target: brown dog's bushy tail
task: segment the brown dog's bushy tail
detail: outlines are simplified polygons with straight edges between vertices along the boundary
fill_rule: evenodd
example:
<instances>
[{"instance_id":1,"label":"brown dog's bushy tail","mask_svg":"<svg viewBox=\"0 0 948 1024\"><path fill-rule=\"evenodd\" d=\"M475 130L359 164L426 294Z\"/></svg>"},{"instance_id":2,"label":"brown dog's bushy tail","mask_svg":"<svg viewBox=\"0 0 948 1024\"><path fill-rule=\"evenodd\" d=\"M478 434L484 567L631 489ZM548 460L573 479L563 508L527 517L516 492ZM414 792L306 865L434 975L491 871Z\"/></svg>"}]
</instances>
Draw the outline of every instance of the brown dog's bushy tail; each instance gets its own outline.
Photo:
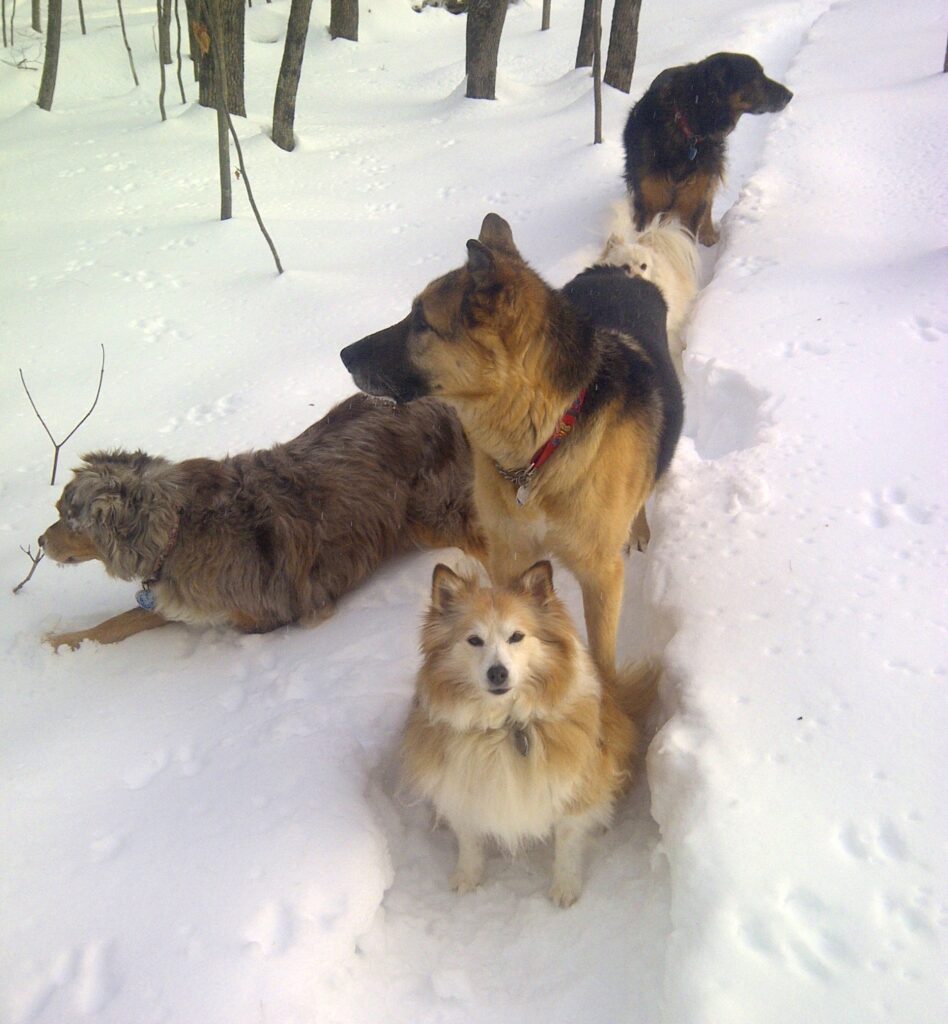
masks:
<instances>
[{"instance_id":1,"label":"brown dog's bushy tail","mask_svg":"<svg viewBox=\"0 0 948 1024\"><path fill-rule=\"evenodd\" d=\"M661 664L653 659L621 667L618 671L612 687L616 700L623 711L633 720L639 720L649 711L656 697L658 683L662 670Z\"/></svg>"}]
</instances>

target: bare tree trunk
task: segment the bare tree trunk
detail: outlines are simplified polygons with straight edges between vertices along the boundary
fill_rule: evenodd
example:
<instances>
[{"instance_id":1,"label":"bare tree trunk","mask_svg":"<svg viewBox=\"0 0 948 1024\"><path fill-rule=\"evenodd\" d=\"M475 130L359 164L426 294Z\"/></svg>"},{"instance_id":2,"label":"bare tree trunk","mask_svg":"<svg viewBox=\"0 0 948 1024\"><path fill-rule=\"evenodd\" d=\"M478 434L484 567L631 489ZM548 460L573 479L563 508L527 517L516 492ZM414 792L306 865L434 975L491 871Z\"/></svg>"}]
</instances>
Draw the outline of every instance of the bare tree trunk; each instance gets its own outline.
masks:
<instances>
[{"instance_id":1,"label":"bare tree trunk","mask_svg":"<svg viewBox=\"0 0 948 1024\"><path fill-rule=\"evenodd\" d=\"M177 76L181 97L182 104L187 102L186 94L183 83L182 70L182 56L181 51L182 33L179 9L179 0L174 0L174 13L176 25L176 46Z\"/></svg>"},{"instance_id":2,"label":"bare tree trunk","mask_svg":"<svg viewBox=\"0 0 948 1024\"><path fill-rule=\"evenodd\" d=\"M541 23L541 31L549 30L550 26L551 8L551 0L543 0Z\"/></svg>"},{"instance_id":3,"label":"bare tree trunk","mask_svg":"<svg viewBox=\"0 0 948 1024\"><path fill-rule=\"evenodd\" d=\"M332 39L342 38L358 42L358 35L359 13L358 0L331 0L329 32Z\"/></svg>"},{"instance_id":4,"label":"bare tree trunk","mask_svg":"<svg viewBox=\"0 0 948 1024\"><path fill-rule=\"evenodd\" d=\"M194 28L199 21L197 13L197 0L185 0L186 11L189 33L189 55L192 62L194 80L199 82L200 74L201 53L199 45L195 35Z\"/></svg>"},{"instance_id":5,"label":"bare tree trunk","mask_svg":"<svg viewBox=\"0 0 948 1024\"><path fill-rule=\"evenodd\" d=\"M160 62L164 65L172 64L170 27L171 21L171 0L159 0L158 13L158 37Z\"/></svg>"},{"instance_id":6,"label":"bare tree trunk","mask_svg":"<svg viewBox=\"0 0 948 1024\"><path fill-rule=\"evenodd\" d=\"M296 98L301 72L312 5L312 0L292 0L286 35L284 51L276 89L274 104L272 138L275 144L286 151L292 151L294 147L294 127Z\"/></svg>"},{"instance_id":7,"label":"bare tree trunk","mask_svg":"<svg viewBox=\"0 0 948 1024\"><path fill-rule=\"evenodd\" d=\"M32 18L31 22L33 30L37 32L42 32L41 19L41 5L40 0L32 0L31 7L31 12Z\"/></svg>"},{"instance_id":8,"label":"bare tree trunk","mask_svg":"<svg viewBox=\"0 0 948 1024\"><path fill-rule=\"evenodd\" d=\"M158 101L162 122L166 121L167 117L164 102L166 87L165 62L159 58L160 80L160 85ZM161 33L163 0L156 0L156 7L159 32L159 37Z\"/></svg>"},{"instance_id":9,"label":"bare tree trunk","mask_svg":"<svg viewBox=\"0 0 948 1024\"><path fill-rule=\"evenodd\" d=\"M630 92L632 78L635 62L638 37L638 25L642 0L615 0L604 79L605 83L626 93Z\"/></svg>"},{"instance_id":10,"label":"bare tree trunk","mask_svg":"<svg viewBox=\"0 0 948 1024\"><path fill-rule=\"evenodd\" d=\"M49 0L48 6L45 56L41 83L37 103L42 109L51 110L55 89L58 65L62 19L62 0Z\"/></svg>"},{"instance_id":11,"label":"bare tree trunk","mask_svg":"<svg viewBox=\"0 0 948 1024\"><path fill-rule=\"evenodd\" d=\"M243 158L239 138L234 128L228 108L228 94L227 90L228 72L225 51L219 55L217 68L219 77L219 91L221 101L218 108L218 124L223 116L237 152L240 171L238 176L242 178L249 202L258 225L271 251L278 273L282 274L283 270L277 251L263 221L253 195ZM221 0L204 0L204 7L212 27L212 45L216 45L213 40L222 36L222 21L220 7Z\"/></svg>"},{"instance_id":12,"label":"bare tree trunk","mask_svg":"<svg viewBox=\"0 0 948 1024\"><path fill-rule=\"evenodd\" d=\"M0 0L0 22L2 22L2 42L4 49L9 45L7 35L6 1L7 0Z\"/></svg>"},{"instance_id":13,"label":"bare tree trunk","mask_svg":"<svg viewBox=\"0 0 948 1024\"><path fill-rule=\"evenodd\" d=\"M78 5L81 29L81 34L86 35L87 34L86 29L84 14L83 0L78 0Z\"/></svg>"},{"instance_id":14,"label":"bare tree trunk","mask_svg":"<svg viewBox=\"0 0 948 1024\"><path fill-rule=\"evenodd\" d=\"M594 104L594 145L603 143L602 130L602 84L601 61L601 8L602 0L595 0L595 8L594 31L595 42L593 64Z\"/></svg>"},{"instance_id":15,"label":"bare tree trunk","mask_svg":"<svg viewBox=\"0 0 948 1024\"><path fill-rule=\"evenodd\" d=\"M127 35L122 4L122 0L117 0L118 11L124 44L126 49L135 86L139 87L139 82L134 64L133 57Z\"/></svg>"},{"instance_id":16,"label":"bare tree trunk","mask_svg":"<svg viewBox=\"0 0 948 1024\"><path fill-rule=\"evenodd\" d=\"M595 25L597 5L597 0L585 0L580 33L575 64L576 68L593 66L595 46Z\"/></svg>"},{"instance_id":17,"label":"bare tree trunk","mask_svg":"<svg viewBox=\"0 0 948 1024\"><path fill-rule=\"evenodd\" d=\"M496 73L499 45L507 10L507 0L470 0L467 17L466 36L466 50L467 98L495 100Z\"/></svg>"},{"instance_id":18,"label":"bare tree trunk","mask_svg":"<svg viewBox=\"0 0 948 1024\"><path fill-rule=\"evenodd\" d=\"M215 62L215 52L222 53L224 66L227 70L226 85L229 112L238 116L246 116L244 96L244 39L245 7L242 1L228 0L220 12L221 33L214 45L205 52L203 48L199 75L199 104L216 110L218 85L214 70ZM206 17L203 23L207 27Z\"/></svg>"}]
</instances>

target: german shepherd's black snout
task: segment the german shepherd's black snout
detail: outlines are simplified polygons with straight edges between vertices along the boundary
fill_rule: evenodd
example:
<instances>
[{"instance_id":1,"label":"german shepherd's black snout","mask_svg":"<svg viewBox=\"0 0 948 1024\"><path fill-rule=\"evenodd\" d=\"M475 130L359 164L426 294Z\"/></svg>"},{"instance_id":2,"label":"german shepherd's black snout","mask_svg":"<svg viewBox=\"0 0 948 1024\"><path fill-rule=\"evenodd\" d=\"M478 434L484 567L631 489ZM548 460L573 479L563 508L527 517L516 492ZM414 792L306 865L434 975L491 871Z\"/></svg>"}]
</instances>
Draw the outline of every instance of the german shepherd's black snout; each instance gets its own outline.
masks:
<instances>
[{"instance_id":1,"label":"german shepherd's black snout","mask_svg":"<svg viewBox=\"0 0 948 1024\"><path fill-rule=\"evenodd\" d=\"M429 394L430 389L424 377L416 371L411 362L408 347L410 332L410 316L397 323L362 339L342 349L339 355L346 368L351 374L356 385L364 392L374 396L391 398L398 402L408 402Z\"/></svg>"}]
</instances>

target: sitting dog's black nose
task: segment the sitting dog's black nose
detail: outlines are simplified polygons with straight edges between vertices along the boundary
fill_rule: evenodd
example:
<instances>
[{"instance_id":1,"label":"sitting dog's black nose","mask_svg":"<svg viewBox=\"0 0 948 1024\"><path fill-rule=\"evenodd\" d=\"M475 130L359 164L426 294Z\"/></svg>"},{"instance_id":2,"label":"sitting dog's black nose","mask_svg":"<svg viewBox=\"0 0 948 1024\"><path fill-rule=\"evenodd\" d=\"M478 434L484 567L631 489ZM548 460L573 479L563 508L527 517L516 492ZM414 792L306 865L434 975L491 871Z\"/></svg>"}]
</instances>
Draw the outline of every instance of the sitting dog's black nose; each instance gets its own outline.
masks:
<instances>
[{"instance_id":1,"label":"sitting dog's black nose","mask_svg":"<svg viewBox=\"0 0 948 1024\"><path fill-rule=\"evenodd\" d=\"M507 668L498 663L489 667L487 671L487 678L491 689L500 692L505 692L509 674Z\"/></svg>"}]
</instances>

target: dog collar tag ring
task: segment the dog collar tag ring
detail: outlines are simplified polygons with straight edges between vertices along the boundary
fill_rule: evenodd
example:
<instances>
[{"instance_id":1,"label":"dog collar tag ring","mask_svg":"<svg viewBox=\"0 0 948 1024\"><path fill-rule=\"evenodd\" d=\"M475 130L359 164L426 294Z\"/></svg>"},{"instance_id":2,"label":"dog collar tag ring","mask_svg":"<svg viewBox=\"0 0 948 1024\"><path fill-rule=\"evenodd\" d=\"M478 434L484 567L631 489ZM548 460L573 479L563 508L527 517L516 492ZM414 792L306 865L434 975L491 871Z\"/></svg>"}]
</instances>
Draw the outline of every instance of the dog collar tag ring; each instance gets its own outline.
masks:
<instances>
[{"instance_id":1,"label":"dog collar tag ring","mask_svg":"<svg viewBox=\"0 0 948 1024\"><path fill-rule=\"evenodd\" d=\"M136 593L136 601L139 607L147 611L153 611L156 606L156 598L153 592L147 588L143 588Z\"/></svg>"},{"instance_id":2,"label":"dog collar tag ring","mask_svg":"<svg viewBox=\"0 0 948 1024\"><path fill-rule=\"evenodd\" d=\"M515 747L519 755L525 758L528 756L530 748L530 739L526 730L520 727L515 727L512 732Z\"/></svg>"}]
</instances>

